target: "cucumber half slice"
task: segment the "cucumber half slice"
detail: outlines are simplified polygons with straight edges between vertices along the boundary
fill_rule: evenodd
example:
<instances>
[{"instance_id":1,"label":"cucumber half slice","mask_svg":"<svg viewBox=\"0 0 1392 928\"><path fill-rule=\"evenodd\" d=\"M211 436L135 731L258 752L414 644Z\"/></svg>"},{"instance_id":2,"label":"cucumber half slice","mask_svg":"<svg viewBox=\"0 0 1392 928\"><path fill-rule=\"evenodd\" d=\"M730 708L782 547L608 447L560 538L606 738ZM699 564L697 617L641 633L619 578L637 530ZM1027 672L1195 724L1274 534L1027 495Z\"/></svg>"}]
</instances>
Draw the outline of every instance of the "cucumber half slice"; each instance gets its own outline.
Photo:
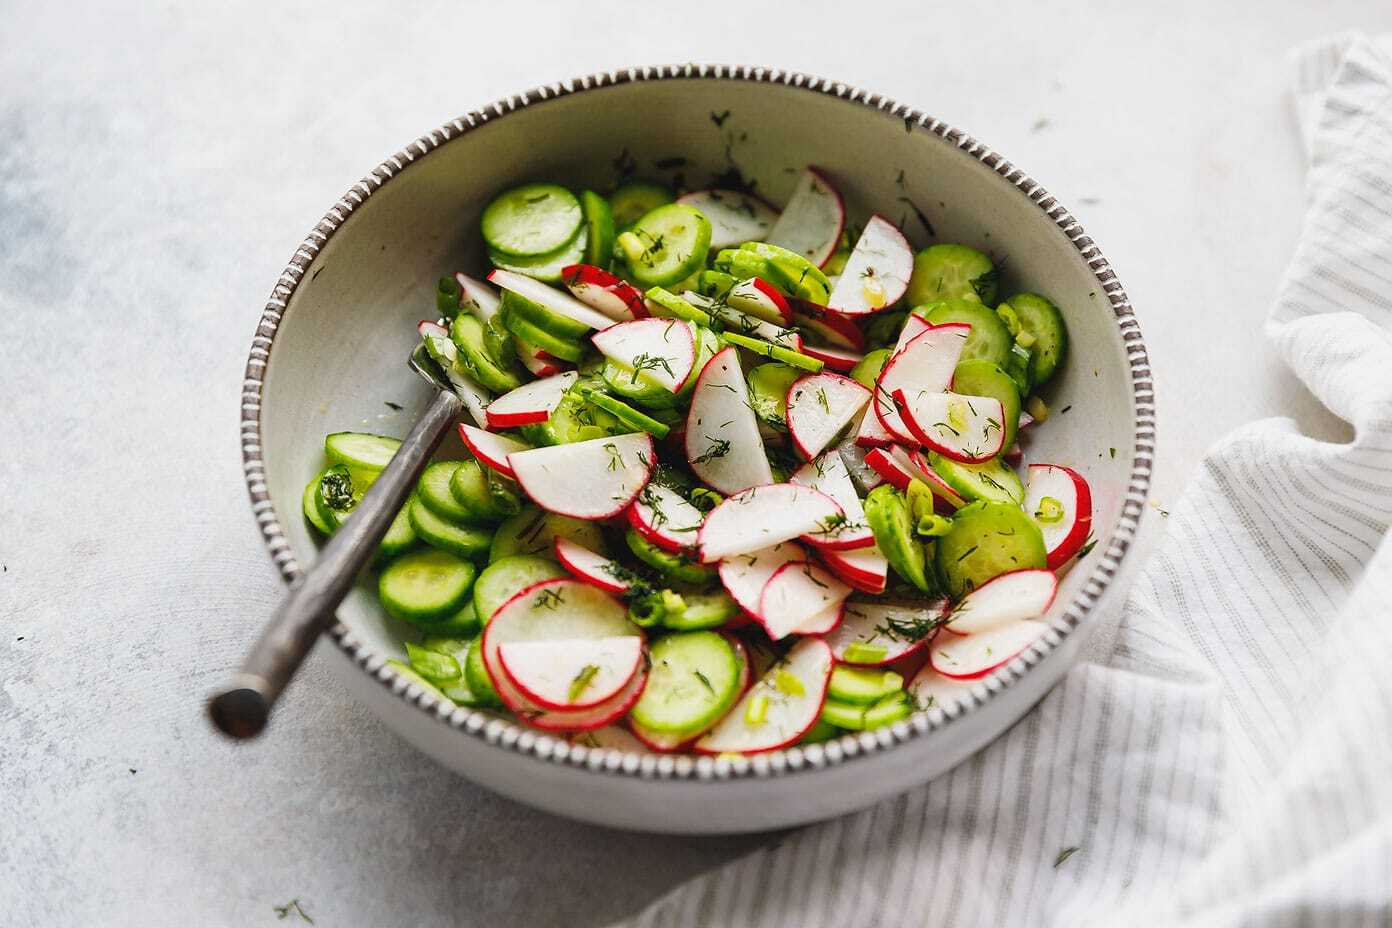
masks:
<instances>
[{"instance_id":1,"label":"cucumber half slice","mask_svg":"<svg viewBox=\"0 0 1392 928\"><path fill-rule=\"evenodd\" d=\"M984 359L974 359L959 363L954 372L952 383L952 392L972 396L983 396L997 399L1001 402L1004 416L1002 424L1003 436L1002 451L1009 450L1016 440L1021 404L1021 394L1014 379L1000 364Z\"/></svg>"},{"instance_id":2,"label":"cucumber half slice","mask_svg":"<svg viewBox=\"0 0 1392 928\"><path fill-rule=\"evenodd\" d=\"M558 185L538 183L516 187L501 194L485 207L481 220L482 235L490 248L507 255L521 258L549 255L571 242L582 225L582 205L570 191Z\"/></svg>"},{"instance_id":3,"label":"cucumber half slice","mask_svg":"<svg viewBox=\"0 0 1392 928\"><path fill-rule=\"evenodd\" d=\"M582 225L575 238L558 250L550 254L530 258L513 256L489 249L490 262L498 268L518 273L555 286L561 283L563 268L584 261L589 235Z\"/></svg>"},{"instance_id":4,"label":"cucumber half slice","mask_svg":"<svg viewBox=\"0 0 1392 928\"><path fill-rule=\"evenodd\" d=\"M923 592L931 592L932 588L925 569L925 548L915 535L913 521L907 501L902 493L886 483L870 491L864 502L866 518L874 536L876 544L897 574Z\"/></svg>"},{"instance_id":5,"label":"cucumber half slice","mask_svg":"<svg viewBox=\"0 0 1392 928\"><path fill-rule=\"evenodd\" d=\"M475 569L470 563L447 552L432 548L404 554L385 568L379 579L379 598L389 614L406 621L427 626L438 623L458 612L466 603L475 575Z\"/></svg>"},{"instance_id":6,"label":"cucumber half slice","mask_svg":"<svg viewBox=\"0 0 1392 928\"><path fill-rule=\"evenodd\" d=\"M556 562L545 558L526 555L518 555L500 558L490 564L480 573L474 587L473 596L474 609L480 620L485 624L499 607L518 592L535 583L545 580L562 578L570 575Z\"/></svg>"},{"instance_id":7,"label":"cucumber half slice","mask_svg":"<svg viewBox=\"0 0 1392 928\"><path fill-rule=\"evenodd\" d=\"M595 523L574 519L528 506L502 523L495 532L490 552L490 562L514 555L528 555L541 553L549 557L556 537L565 537L593 551L603 554L607 549L600 526Z\"/></svg>"},{"instance_id":8,"label":"cucumber half slice","mask_svg":"<svg viewBox=\"0 0 1392 928\"><path fill-rule=\"evenodd\" d=\"M611 261L616 233L614 217L608 201L593 191L586 190L581 192L580 201L587 232L587 240L585 250L585 263L601 268L608 268Z\"/></svg>"},{"instance_id":9,"label":"cucumber half slice","mask_svg":"<svg viewBox=\"0 0 1392 928\"><path fill-rule=\"evenodd\" d=\"M949 323L965 323L972 327L962 352L960 360L986 359L1004 367L1009 361L1014 340L1005 324L994 310L978 302L961 299L954 299L914 308L914 312L933 325Z\"/></svg>"},{"instance_id":10,"label":"cucumber half slice","mask_svg":"<svg viewBox=\"0 0 1392 928\"><path fill-rule=\"evenodd\" d=\"M1033 341L1029 348L1031 359L1029 369L1030 380L1033 385L1042 384L1051 378L1065 358L1068 344L1067 330L1061 313L1053 303L1044 297L1031 293L1018 293L1007 302L1017 315L1023 332L1028 334Z\"/></svg>"},{"instance_id":11,"label":"cucumber half slice","mask_svg":"<svg viewBox=\"0 0 1392 928\"><path fill-rule=\"evenodd\" d=\"M938 244L927 248L915 255L912 275L907 290L908 303L913 306L944 300L963 299L995 305L998 273L990 259L984 254L967 246L956 244Z\"/></svg>"},{"instance_id":12,"label":"cucumber half slice","mask_svg":"<svg viewBox=\"0 0 1392 928\"><path fill-rule=\"evenodd\" d=\"M951 595L956 598L1004 573L1046 566L1046 551L1041 531L1035 523L1017 504L982 502L972 503L956 512L949 532L936 540L936 566Z\"/></svg>"},{"instance_id":13,"label":"cucumber half slice","mask_svg":"<svg viewBox=\"0 0 1392 928\"><path fill-rule=\"evenodd\" d=\"M669 203L646 214L629 230L619 235L616 243L625 260L634 281L643 287L666 286L685 280L703 267L710 244L711 228L709 220L695 208Z\"/></svg>"},{"instance_id":14,"label":"cucumber half slice","mask_svg":"<svg viewBox=\"0 0 1392 928\"><path fill-rule=\"evenodd\" d=\"M515 356L506 359L495 358L489 350L487 337L483 323L470 314L460 313L451 324L450 331L451 340L458 349L458 364L486 388L498 393L508 392L521 384L524 374Z\"/></svg>"},{"instance_id":15,"label":"cucumber half slice","mask_svg":"<svg viewBox=\"0 0 1392 928\"><path fill-rule=\"evenodd\" d=\"M658 640L650 649L651 670L642 695L631 711L631 718L645 729L671 734L693 736L702 732L726 712L739 694L740 675L740 659L731 643L722 635L709 631L671 633Z\"/></svg>"},{"instance_id":16,"label":"cucumber half slice","mask_svg":"<svg viewBox=\"0 0 1392 928\"><path fill-rule=\"evenodd\" d=\"M609 201L613 222L619 232L627 231L645 215L662 206L673 202L675 198L671 190L655 183L636 181L622 185L610 196Z\"/></svg>"},{"instance_id":17,"label":"cucumber half slice","mask_svg":"<svg viewBox=\"0 0 1392 928\"><path fill-rule=\"evenodd\" d=\"M929 463L933 471L942 478L955 491L969 502L980 500L1018 505L1023 503L1025 491L1019 476L998 457L981 464L971 464L954 461L933 451L929 456Z\"/></svg>"},{"instance_id":18,"label":"cucumber half slice","mask_svg":"<svg viewBox=\"0 0 1392 928\"><path fill-rule=\"evenodd\" d=\"M429 545L460 557L473 560L488 553L491 541L491 533L487 529L457 524L441 518L417 497L407 507L409 522L415 533Z\"/></svg>"}]
</instances>

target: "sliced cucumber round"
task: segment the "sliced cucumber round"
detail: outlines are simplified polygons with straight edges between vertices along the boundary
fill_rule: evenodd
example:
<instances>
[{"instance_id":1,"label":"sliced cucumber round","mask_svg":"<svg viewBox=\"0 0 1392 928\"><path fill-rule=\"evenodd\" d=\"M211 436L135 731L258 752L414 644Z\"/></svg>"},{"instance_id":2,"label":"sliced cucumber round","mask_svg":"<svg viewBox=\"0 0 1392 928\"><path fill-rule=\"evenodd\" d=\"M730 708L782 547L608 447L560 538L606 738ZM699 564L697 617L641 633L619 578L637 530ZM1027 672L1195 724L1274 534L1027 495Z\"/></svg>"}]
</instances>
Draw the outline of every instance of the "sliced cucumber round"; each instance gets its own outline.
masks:
<instances>
[{"instance_id":1,"label":"sliced cucumber round","mask_svg":"<svg viewBox=\"0 0 1392 928\"><path fill-rule=\"evenodd\" d=\"M609 201L613 222L619 232L627 231L645 215L661 206L672 203L675 197L671 190L655 183L636 181L622 185L610 196Z\"/></svg>"},{"instance_id":2,"label":"sliced cucumber round","mask_svg":"<svg viewBox=\"0 0 1392 928\"><path fill-rule=\"evenodd\" d=\"M665 581L690 584L694 586L703 586L709 584L717 575L714 567L703 565L682 554L665 551L649 542L635 530L630 528L625 532L625 540L629 548L638 559L659 572Z\"/></svg>"},{"instance_id":3,"label":"sliced cucumber round","mask_svg":"<svg viewBox=\"0 0 1392 928\"><path fill-rule=\"evenodd\" d=\"M914 259L913 270L907 291L907 299L910 307L945 300L964 299L995 305L998 273L990 258L975 249L960 244L937 244L918 252Z\"/></svg>"},{"instance_id":4,"label":"sliced cucumber round","mask_svg":"<svg viewBox=\"0 0 1392 928\"><path fill-rule=\"evenodd\" d=\"M828 698L862 705L875 703L882 698L901 690L904 679L896 672L877 667L854 667L846 665L838 665L833 669L828 688Z\"/></svg>"},{"instance_id":5,"label":"sliced cucumber round","mask_svg":"<svg viewBox=\"0 0 1392 928\"><path fill-rule=\"evenodd\" d=\"M317 531L326 536L332 535L337 527L337 522L328 520L320 510L318 502L318 492L323 473L317 475L307 484L303 495L302 504L303 513L306 519Z\"/></svg>"},{"instance_id":6,"label":"sliced cucumber round","mask_svg":"<svg viewBox=\"0 0 1392 928\"><path fill-rule=\"evenodd\" d=\"M503 192L485 207L481 220L482 236L491 249L515 257L532 257L551 254L571 242L582 225L582 205L570 191L558 185L540 183L521 186Z\"/></svg>"},{"instance_id":7,"label":"sliced cucumber round","mask_svg":"<svg viewBox=\"0 0 1392 928\"><path fill-rule=\"evenodd\" d=\"M489 556L490 561L497 561L505 557L517 555L543 554L550 558L556 536L564 537L602 555L607 549L600 526L594 523L567 517L529 506L502 523L495 533Z\"/></svg>"},{"instance_id":8,"label":"sliced cucumber round","mask_svg":"<svg viewBox=\"0 0 1392 928\"><path fill-rule=\"evenodd\" d=\"M466 603L475 575L475 569L472 564L447 552L431 548L402 555L383 570L379 579L379 598L388 613L399 619L426 626L448 618L459 611Z\"/></svg>"},{"instance_id":9,"label":"sliced cucumber round","mask_svg":"<svg viewBox=\"0 0 1392 928\"><path fill-rule=\"evenodd\" d=\"M987 359L975 359L960 362L953 373L952 390L956 393L971 396L983 396L997 399L1001 402L1003 410L1003 438L1002 451L1008 451L1016 441L1021 404L1021 394L1013 377L1000 365Z\"/></svg>"},{"instance_id":10,"label":"sliced cucumber round","mask_svg":"<svg viewBox=\"0 0 1392 928\"><path fill-rule=\"evenodd\" d=\"M565 267L582 262L585 256L588 240L587 230L582 226L574 239L553 254L530 258L516 257L490 249L488 254L491 262L495 267L524 275L545 283L556 285L562 283L562 272Z\"/></svg>"},{"instance_id":11,"label":"sliced cucumber round","mask_svg":"<svg viewBox=\"0 0 1392 928\"><path fill-rule=\"evenodd\" d=\"M466 600L462 608L453 615L437 622L427 623L416 623L426 633L434 636L467 637L477 633L480 626L471 598Z\"/></svg>"},{"instance_id":12,"label":"sliced cucumber round","mask_svg":"<svg viewBox=\"0 0 1392 928\"><path fill-rule=\"evenodd\" d=\"M377 555L379 560L390 559L414 547L420 539L410 519L410 509L414 501L413 496L396 514L379 544Z\"/></svg>"},{"instance_id":13,"label":"sliced cucumber round","mask_svg":"<svg viewBox=\"0 0 1392 928\"><path fill-rule=\"evenodd\" d=\"M487 346L484 325L474 316L461 312L451 324L450 331L451 339L458 349L458 363L463 370L475 378L483 387L498 393L510 391L521 384L524 374L516 357L510 357L505 361L493 357Z\"/></svg>"},{"instance_id":14,"label":"sliced cucumber round","mask_svg":"<svg viewBox=\"0 0 1392 928\"><path fill-rule=\"evenodd\" d=\"M1006 325L994 311L981 303L959 299L915 307L914 311L934 326L949 323L964 323L972 326L959 360L985 359L1002 366L1008 363L1014 341Z\"/></svg>"},{"instance_id":15,"label":"sliced cucumber round","mask_svg":"<svg viewBox=\"0 0 1392 928\"><path fill-rule=\"evenodd\" d=\"M416 491L423 504L442 519L460 525L472 524L477 521L469 510L456 500L450 489L450 483L455 471L466 462L460 461L436 461L427 466L418 481Z\"/></svg>"},{"instance_id":16,"label":"sliced cucumber round","mask_svg":"<svg viewBox=\"0 0 1392 928\"><path fill-rule=\"evenodd\" d=\"M497 559L484 568L474 585L473 602L476 615L485 624L501 605L522 589L544 580L563 578L570 575L556 562L546 558L524 555L515 555Z\"/></svg>"},{"instance_id":17,"label":"sliced cucumber round","mask_svg":"<svg viewBox=\"0 0 1392 928\"><path fill-rule=\"evenodd\" d=\"M577 362L584 356L585 349L581 343L553 335L519 314L505 311L501 316L503 324L520 340L528 342L562 361Z\"/></svg>"},{"instance_id":18,"label":"sliced cucumber round","mask_svg":"<svg viewBox=\"0 0 1392 928\"><path fill-rule=\"evenodd\" d=\"M712 629L720 626L736 616L740 610L738 604L722 590L717 589L707 593L681 593L686 607L679 616L664 618L663 623L666 628L681 631Z\"/></svg>"},{"instance_id":19,"label":"sliced cucumber round","mask_svg":"<svg viewBox=\"0 0 1392 928\"><path fill-rule=\"evenodd\" d=\"M610 360L606 360L600 371L600 376L609 389L627 399L651 409L669 409L677 405L679 397L663 387L635 375L634 372ZM694 383L696 378L687 378Z\"/></svg>"},{"instance_id":20,"label":"sliced cucumber round","mask_svg":"<svg viewBox=\"0 0 1392 928\"><path fill-rule=\"evenodd\" d=\"M915 534L912 517L905 496L889 484L882 484L870 492L864 502L866 518L874 536L876 544L897 574L923 592L931 592L932 588L925 567L925 549Z\"/></svg>"},{"instance_id":21,"label":"sliced cucumber round","mask_svg":"<svg viewBox=\"0 0 1392 928\"><path fill-rule=\"evenodd\" d=\"M468 460L460 463L451 476L449 484L449 490L454 500L465 509L473 520L486 523L497 523L521 510L521 498L516 490L501 478L494 477L492 471L484 468L475 460Z\"/></svg>"},{"instance_id":22,"label":"sliced cucumber round","mask_svg":"<svg viewBox=\"0 0 1392 928\"><path fill-rule=\"evenodd\" d=\"M1025 495L1024 487L1018 475L999 457L980 464L971 464L954 461L933 451L929 456L929 463L934 472L967 501L986 501L1022 505Z\"/></svg>"},{"instance_id":23,"label":"sliced cucumber round","mask_svg":"<svg viewBox=\"0 0 1392 928\"><path fill-rule=\"evenodd\" d=\"M764 424L779 431L787 432L787 393L792 384L803 376L804 372L786 364L771 362L752 367L746 377L750 403L756 415Z\"/></svg>"},{"instance_id":24,"label":"sliced cucumber round","mask_svg":"<svg viewBox=\"0 0 1392 928\"><path fill-rule=\"evenodd\" d=\"M536 302L509 290L505 290L500 304L502 312L524 319L536 328L558 339L575 342L587 336L591 329L589 325L559 314ZM519 336L529 341L534 340L525 336Z\"/></svg>"},{"instance_id":25,"label":"sliced cucumber round","mask_svg":"<svg viewBox=\"0 0 1392 928\"><path fill-rule=\"evenodd\" d=\"M348 432L339 432L326 435L324 446L329 463L346 465L353 473L354 480L364 491L373 478L385 468L401 445L400 439L364 433Z\"/></svg>"},{"instance_id":26,"label":"sliced cucumber round","mask_svg":"<svg viewBox=\"0 0 1392 928\"><path fill-rule=\"evenodd\" d=\"M890 348L880 348L867 353L849 372L850 377L868 389L873 390L880 374L892 353Z\"/></svg>"},{"instance_id":27,"label":"sliced cucumber round","mask_svg":"<svg viewBox=\"0 0 1392 928\"><path fill-rule=\"evenodd\" d=\"M485 528L464 525L443 519L429 508L418 496L410 502L407 508L409 524L417 535L429 545L466 559L475 560L487 554L492 540L492 532Z\"/></svg>"},{"instance_id":28,"label":"sliced cucumber round","mask_svg":"<svg viewBox=\"0 0 1392 928\"><path fill-rule=\"evenodd\" d=\"M1007 301L1018 317L1023 332L1028 334L1033 341L1028 347L1031 357L1029 370L1031 385L1038 385L1047 382L1066 358L1068 343L1067 331L1061 312L1051 301L1037 294L1029 293L1018 293Z\"/></svg>"},{"instance_id":29,"label":"sliced cucumber round","mask_svg":"<svg viewBox=\"0 0 1392 928\"><path fill-rule=\"evenodd\" d=\"M583 190L580 196L580 203L586 226L587 238L584 263L607 270L611 262L616 231L614 216L607 200L593 191Z\"/></svg>"},{"instance_id":30,"label":"sliced cucumber round","mask_svg":"<svg viewBox=\"0 0 1392 928\"><path fill-rule=\"evenodd\" d=\"M829 300L831 288L830 282L822 271L803 256L782 247L762 242L745 242L740 247L741 251L754 254L763 259L767 274L753 275L763 277L787 294L824 306Z\"/></svg>"},{"instance_id":31,"label":"sliced cucumber round","mask_svg":"<svg viewBox=\"0 0 1392 928\"><path fill-rule=\"evenodd\" d=\"M576 386L584 402L612 415L622 425L629 429L646 432L660 440L666 438L671 429L669 425L656 419L592 386Z\"/></svg>"},{"instance_id":32,"label":"sliced cucumber round","mask_svg":"<svg viewBox=\"0 0 1392 928\"><path fill-rule=\"evenodd\" d=\"M482 636L475 638L470 644L464 664L464 681L476 700L476 705L495 708L503 706L484 664L482 656Z\"/></svg>"},{"instance_id":33,"label":"sliced cucumber round","mask_svg":"<svg viewBox=\"0 0 1392 928\"><path fill-rule=\"evenodd\" d=\"M958 597L1001 574L1019 570L1045 567L1047 558L1042 534L1036 523L1018 505L980 501L959 509L953 518L951 529L936 541L936 566L951 596Z\"/></svg>"},{"instance_id":34,"label":"sliced cucumber round","mask_svg":"<svg viewBox=\"0 0 1392 928\"><path fill-rule=\"evenodd\" d=\"M740 692L740 659L731 643L722 635L707 630L667 634L651 646L649 676L642 695L631 711L631 718L645 729L676 735L696 735L703 731L730 709Z\"/></svg>"},{"instance_id":35,"label":"sliced cucumber round","mask_svg":"<svg viewBox=\"0 0 1392 928\"><path fill-rule=\"evenodd\" d=\"M709 220L694 208L677 204L667 204L647 213L632 228L618 235L616 243L635 282L646 288L656 286L664 287L684 280L700 270L705 262L710 243L711 229Z\"/></svg>"}]
</instances>

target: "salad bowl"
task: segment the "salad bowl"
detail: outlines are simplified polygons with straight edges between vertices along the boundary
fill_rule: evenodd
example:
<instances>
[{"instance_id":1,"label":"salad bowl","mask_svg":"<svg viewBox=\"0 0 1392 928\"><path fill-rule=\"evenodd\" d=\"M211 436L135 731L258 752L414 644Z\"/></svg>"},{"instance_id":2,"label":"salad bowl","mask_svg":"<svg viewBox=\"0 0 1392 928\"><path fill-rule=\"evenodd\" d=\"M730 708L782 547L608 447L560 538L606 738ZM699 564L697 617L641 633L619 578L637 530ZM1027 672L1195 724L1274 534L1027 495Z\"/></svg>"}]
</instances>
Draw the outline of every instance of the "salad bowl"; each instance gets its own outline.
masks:
<instances>
[{"instance_id":1,"label":"salad bowl","mask_svg":"<svg viewBox=\"0 0 1392 928\"><path fill-rule=\"evenodd\" d=\"M496 191L533 179L552 179L604 190L630 177L650 177L676 187L743 187L776 204L786 201L805 163L835 176L854 216L887 203L916 248L938 241L967 243L993 256L1007 285L1025 279L1061 307L1071 336L1070 360L1046 393L1056 421L1034 439L1030 454L1078 469L1093 488L1093 542L1064 578L1042 637L1016 658L983 678L956 705L926 708L885 728L749 756L691 756L625 752L537 731L489 711L455 706L394 671L387 661L402 656L402 626L387 616L365 582L347 597L321 647L348 688L400 735L440 763L494 790L551 812L614 827L673 833L727 833L785 827L842 814L910 788L950 769L1000 735L1046 693L1077 657L1102 602L1116 594L1141 520L1155 451L1153 394L1147 352L1128 298L1100 249L1060 202L1005 158L956 128L884 97L809 75L760 68L684 65L614 71L533 89L458 118L409 144L352 186L305 238L275 286L253 338L242 398L242 448L252 507L274 562L289 582L314 558L315 542L300 516L301 493L320 465L317 436L343 429L403 435L431 397L405 364L419 317L433 315L435 284L443 272L485 265L478 216ZM463 451L452 437L439 454L458 458Z\"/></svg>"}]
</instances>

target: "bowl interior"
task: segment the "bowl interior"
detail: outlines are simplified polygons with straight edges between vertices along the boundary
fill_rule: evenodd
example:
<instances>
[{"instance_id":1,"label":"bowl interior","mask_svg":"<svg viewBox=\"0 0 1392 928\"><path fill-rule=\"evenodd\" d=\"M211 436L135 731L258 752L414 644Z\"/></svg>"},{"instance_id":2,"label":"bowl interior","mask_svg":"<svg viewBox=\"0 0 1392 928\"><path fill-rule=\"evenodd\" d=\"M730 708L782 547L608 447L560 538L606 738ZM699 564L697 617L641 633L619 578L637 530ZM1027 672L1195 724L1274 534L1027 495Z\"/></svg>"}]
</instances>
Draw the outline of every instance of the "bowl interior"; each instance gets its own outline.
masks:
<instances>
[{"instance_id":1,"label":"bowl interior","mask_svg":"<svg viewBox=\"0 0 1392 928\"><path fill-rule=\"evenodd\" d=\"M777 206L785 203L803 164L817 164L835 178L858 225L874 210L901 224L916 248L935 242L963 242L992 254L1002 271L1003 295L1029 288L1053 298L1065 314L1071 338L1071 356L1045 396L1055 415L1025 438L1027 461L1062 463L1080 469L1094 488L1094 534L1104 550L1116 531L1132 465L1136 415L1127 355L1109 300L1079 252L1050 217L1013 185L961 148L884 111L784 85L695 78L623 83L539 102L478 126L417 160L356 208L323 248L290 300L271 349L262 395L261 436L267 487L292 551L302 565L313 561L316 546L299 512L302 488L322 466L322 438L329 432L354 429L403 436L428 400L428 390L405 366L418 319L434 317L433 292L436 278L458 269L479 273L486 267L477 222L485 202L502 188L536 178L605 191L627 175L698 187L729 184L736 173ZM367 646L387 656L400 656L407 629L387 617L363 583L339 609L339 617ZM1088 570L1070 574L1054 608L1060 611L1074 597ZM438 454L458 457L462 450L452 436Z\"/></svg>"}]
</instances>

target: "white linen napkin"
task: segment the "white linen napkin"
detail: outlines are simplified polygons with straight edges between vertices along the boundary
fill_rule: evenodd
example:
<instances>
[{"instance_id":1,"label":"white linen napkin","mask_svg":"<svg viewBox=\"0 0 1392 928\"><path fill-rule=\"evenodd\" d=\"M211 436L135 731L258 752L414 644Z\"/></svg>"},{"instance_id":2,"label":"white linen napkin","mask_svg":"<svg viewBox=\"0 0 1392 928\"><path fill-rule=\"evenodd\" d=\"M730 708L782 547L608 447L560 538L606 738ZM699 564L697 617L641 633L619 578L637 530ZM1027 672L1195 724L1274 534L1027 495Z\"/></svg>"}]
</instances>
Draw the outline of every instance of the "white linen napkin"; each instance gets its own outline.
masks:
<instances>
[{"instance_id":1,"label":"white linen napkin","mask_svg":"<svg viewBox=\"0 0 1392 928\"><path fill-rule=\"evenodd\" d=\"M1295 95L1310 163L1306 228L1266 328L1271 343L1315 395L1356 430L1352 444L1330 444L1303 437L1286 418L1244 426L1210 450L1170 518L1166 542L1129 593L1109 658L1080 664L1024 721L950 775L871 809L808 829L679 887L626 924L646 926L1095 925L1392 924L1392 375L1392 41L1345 36L1301 48L1295 55Z\"/></svg>"}]
</instances>

